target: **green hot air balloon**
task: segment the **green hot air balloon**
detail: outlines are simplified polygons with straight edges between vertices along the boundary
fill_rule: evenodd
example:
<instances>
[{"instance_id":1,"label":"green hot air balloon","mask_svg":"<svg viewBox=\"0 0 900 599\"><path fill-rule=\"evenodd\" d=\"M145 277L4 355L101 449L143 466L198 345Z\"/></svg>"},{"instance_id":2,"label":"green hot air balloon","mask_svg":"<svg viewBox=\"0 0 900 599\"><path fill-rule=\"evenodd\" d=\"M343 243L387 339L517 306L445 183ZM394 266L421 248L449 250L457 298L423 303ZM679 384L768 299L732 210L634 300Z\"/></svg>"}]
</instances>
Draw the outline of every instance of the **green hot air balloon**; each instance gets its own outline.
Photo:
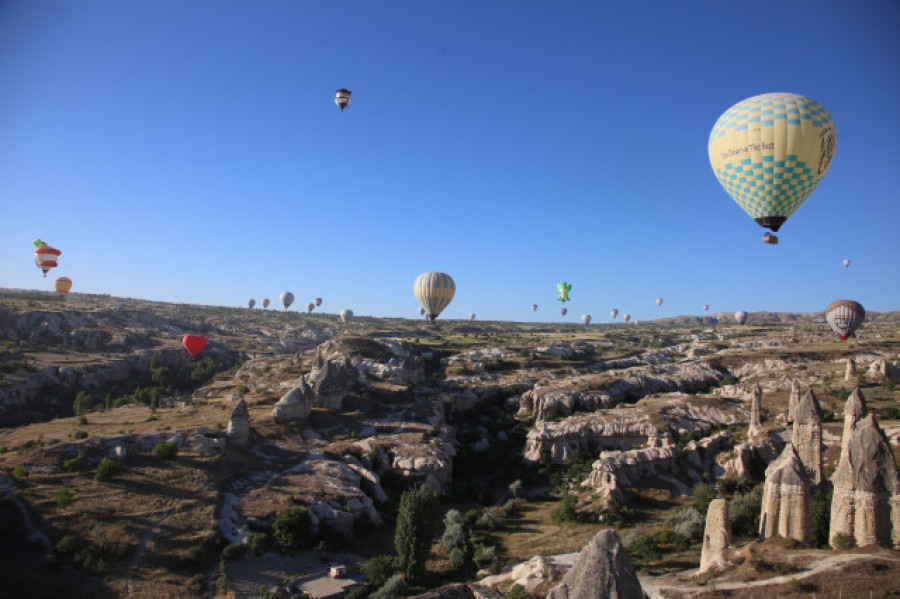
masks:
<instances>
[{"instance_id":1,"label":"green hot air balloon","mask_svg":"<svg viewBox=\"0 0 900 599\"><path fill-rule=\"evenodd\" d=\"M563 302L570 301L570 297L568 295L572 288L572 284L565 282L559 282L556 287L559 294L556 300Z\"/></svg>"},{"instance_id":2,"label":"green hot air balloon","mask_svg":"<svg viewBox=\"0 0 900 599\"><path fill-rule=\"evenodd\" d=\"M836 136L833 120L823 107L811 99L793 93L768 93L746 99L734 105L719 117L710 133L708 151L710 163L717 179L736 203L762 227L777 232L782 225L807 198L819 183L829 167L835 152ZM771 244L777 244L777 237L767 232L763 240Z\"/></svg>"}]
</instances>

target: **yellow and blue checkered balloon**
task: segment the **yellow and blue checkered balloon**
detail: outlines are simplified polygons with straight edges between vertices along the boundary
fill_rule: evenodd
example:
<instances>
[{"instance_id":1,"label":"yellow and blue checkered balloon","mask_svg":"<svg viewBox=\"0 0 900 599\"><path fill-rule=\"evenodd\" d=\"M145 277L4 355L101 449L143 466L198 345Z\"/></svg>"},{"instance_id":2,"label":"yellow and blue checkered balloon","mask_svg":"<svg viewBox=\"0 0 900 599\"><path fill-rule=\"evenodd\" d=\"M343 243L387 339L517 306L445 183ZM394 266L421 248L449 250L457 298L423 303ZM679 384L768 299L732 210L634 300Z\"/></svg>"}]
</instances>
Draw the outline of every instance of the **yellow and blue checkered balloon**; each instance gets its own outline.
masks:
<instances>
[{"instance_id":1,"label":"yellow and blue checkered balloon","mask_svg":"<svg viewBox=\"0 0 900 599\"><path fill-rule=\"evenodd\" d=\"M433 321L449 304L455 294L455 283L451 277L444 273L431 271L420 274L414 284L414 294L420 305L425 311L425 317Z\"/></svg>"},{"instance_id":2,"label":"yellow and blue checkered balloon","mask_svg":"<svg viewBox=\"0 0 900 599\"><path fill-rule=\"evenodd\" d=\"M835 152L836 136L832 118L824 108L812 99L790 93L768 93L748 98L734 105L719 117L710 134L708 149L711 166L719 182L729 194L760 226L776 231L810 194L827 171Z\"/></svg>"}]
</instances>

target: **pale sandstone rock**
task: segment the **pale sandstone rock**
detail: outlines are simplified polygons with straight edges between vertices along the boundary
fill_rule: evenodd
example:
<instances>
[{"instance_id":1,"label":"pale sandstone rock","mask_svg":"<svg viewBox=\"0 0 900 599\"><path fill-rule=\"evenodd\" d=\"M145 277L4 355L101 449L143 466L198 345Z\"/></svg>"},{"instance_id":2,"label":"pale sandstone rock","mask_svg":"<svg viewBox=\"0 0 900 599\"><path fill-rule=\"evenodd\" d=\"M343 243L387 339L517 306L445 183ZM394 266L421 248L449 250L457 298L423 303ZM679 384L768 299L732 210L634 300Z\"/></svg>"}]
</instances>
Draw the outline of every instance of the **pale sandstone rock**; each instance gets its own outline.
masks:
<instances>
[{"instance_id":1,"label":"pale sandstone rock","mask_svg":"<svg viewBox=\"0 0 900 599\"><path fill-rule=\"evenodd\" d=\"M848 357L846 362L845 377L845 381L850 381L854 380L857 374L855 361L852 357Z\"/></svg>"},{"instance_id":2,"label":"pale sandstone rock","mask_svg":"<svg viewBox=\"0 0 900 599\"><path fill-rule=\"evenodd\" d=\"M799 402L801 396L799 382L796 379L792 380L789 401L787 423L793 423L796 406Z\"/></svg>"},{"instance_id":3,"label":"pale sandstone rock","mask_svg":"<svg viewBox=\"0 0 900 599\"><path fill-rule=\"evenodd\" d=\"M571 570L563 577L562 582L548 593L547 599L641 599L643 595L642 589L629 558L616 532L610 529L606 529L597 534L580 552Z\"/></svg>"},{"instance_id":4,"label":"pale sandstone rock","mask_svg":"<svg viewBox=\"0 0 900 599\"><path fill-rule=\"evenodd\" d=\"M812 390L808 390L796 405L792 433L792 443L809 474L811 483L816 486L823 481L823 469L822 412L819 402Z\"/></svg>"},{"instance_id":5,"label":"pale sandstone rock","mask_svg":"<svg viewBox=\"0 0 900 599\"><path fill-rule=\"evenodd\" d=\"M767 467L765 480L759 530L761 541L776 536L794 539L802 543L809 543L811 538L809 514L809 499L810 481L804 465L792 444L787 444L781 455Z\"/></svg>"},{"instance_id":6,"label":"pale sandstone rock","mask_svg":"<svg viewBox=\"0 0 900 599\"><path fill-rule=\"evenodd\" d=\"M227 439L230 444L237 447L246 447L249 438L250 428L250 417L247 405L244 399L240 399L235 406L231 414L227 430Z\"/></svg>"},{"instance_id":7,"label":"pale sandstone rock","mask_svg":"<svg viewBox=\"0 0 900 599\"><path fill-rule=\"evenodd\" d=\"M712 501L709 505L706 517L705 529L703 539L699 572L703 573L710 569L723 567L726 563L726 552L731 544L731 529L727 503L725 499L719 498Z\"/></svg>"},{"instance_id":8,"label":"pale sandstone rock","mask_svg":"<svg viewBox=\"0 0 900 599\"><path fill-rule=\"evenodd\" d=\"M272 413L273 419L277 422L286 422L300 420L305 420L309 415L312 407L308 398L309 388L302 379L298 385L285 394L276 404Z\"/></svg>"}]
</instances>

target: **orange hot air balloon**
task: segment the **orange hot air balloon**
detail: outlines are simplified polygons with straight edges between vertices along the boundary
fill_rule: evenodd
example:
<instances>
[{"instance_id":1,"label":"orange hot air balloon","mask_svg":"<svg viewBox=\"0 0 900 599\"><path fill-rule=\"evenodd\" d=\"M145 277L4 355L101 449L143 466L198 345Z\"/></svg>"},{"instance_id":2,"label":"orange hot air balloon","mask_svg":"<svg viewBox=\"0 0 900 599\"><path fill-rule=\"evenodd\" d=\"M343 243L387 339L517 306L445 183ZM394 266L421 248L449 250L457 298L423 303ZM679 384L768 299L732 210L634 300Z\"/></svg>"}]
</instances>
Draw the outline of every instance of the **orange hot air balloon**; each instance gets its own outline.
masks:
<instances>
[{"instance_id":1,"label":"orange hot air balloon","mask_svg":"<svg viewBox=\"0 0 900 599\"><path fill-rule=\"evenodd\" d=\"M58 266L58 258L61 254L60 250L53 248L38 238L33 242L36 247L35 254L35 263L42 271L45 278L50 269Z\"/></svg>"},{"instance_id":2,"label":"orange hot air balloon","mask_svg":"<svg viewBox=\"0 0 900 599\"><path fill-rule=\"evenodd\" d=\"M265 297L262 301L262 304L264 309L267 308L270 304L270 299L266 298Z\"/></svg>"},{"instance_id":3,"label":"orange hot air balloon","mask_svg":"<svg viewBox=\"0 0 900 599\"><path fill-rule=\"evenodd\" d=\"M65 297L69 292L72 286L72 281L67 277L58 277L54 279L54 287L60 298L65 299Z\"/></svg>"},{"instance_id":4,"label":"orange hot air balloon","mask_svg":"<svg viewBox=\"0 0 900 599\"><path fill-rule=\"evenodd\" d=\"M182 340L182 343L185 349L189 352L192 358L197 356L205 347L207 345L207 341L206 337L198 335L185 335Z\"/></svg>"}]
</instances>

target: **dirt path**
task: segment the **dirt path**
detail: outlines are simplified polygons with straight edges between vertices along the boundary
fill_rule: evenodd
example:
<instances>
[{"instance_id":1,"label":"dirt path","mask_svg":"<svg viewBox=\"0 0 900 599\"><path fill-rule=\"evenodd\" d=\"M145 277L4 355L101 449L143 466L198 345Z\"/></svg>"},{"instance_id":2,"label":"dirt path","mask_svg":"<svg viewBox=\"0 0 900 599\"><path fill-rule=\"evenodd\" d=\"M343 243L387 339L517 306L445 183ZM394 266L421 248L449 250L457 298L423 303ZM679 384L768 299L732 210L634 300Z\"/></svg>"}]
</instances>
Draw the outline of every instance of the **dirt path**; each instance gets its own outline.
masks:
<instances>
[{"instance_id":1,"label":"dirt path","mask_svg":"<svg viewBox=\"0 0 900 599\"><path fill-rule=\"evenodd\" d=\"M900 562L900 558L881 555L861 554L839 554L827 556L823 558L818 554L808 554L819 558L812 568L786 575L760 580L741 582L715 581L715 588L719 590L732 590L783 584L793 580L801 580L827 570L853 561L864 560L882 560L896 562ZM665 599L663 591L675 591L690 597L701 595L710 589L694 586L665 584L652 577L638 575L643 589L650 599Z\"/></svg>"}]
</instances>

